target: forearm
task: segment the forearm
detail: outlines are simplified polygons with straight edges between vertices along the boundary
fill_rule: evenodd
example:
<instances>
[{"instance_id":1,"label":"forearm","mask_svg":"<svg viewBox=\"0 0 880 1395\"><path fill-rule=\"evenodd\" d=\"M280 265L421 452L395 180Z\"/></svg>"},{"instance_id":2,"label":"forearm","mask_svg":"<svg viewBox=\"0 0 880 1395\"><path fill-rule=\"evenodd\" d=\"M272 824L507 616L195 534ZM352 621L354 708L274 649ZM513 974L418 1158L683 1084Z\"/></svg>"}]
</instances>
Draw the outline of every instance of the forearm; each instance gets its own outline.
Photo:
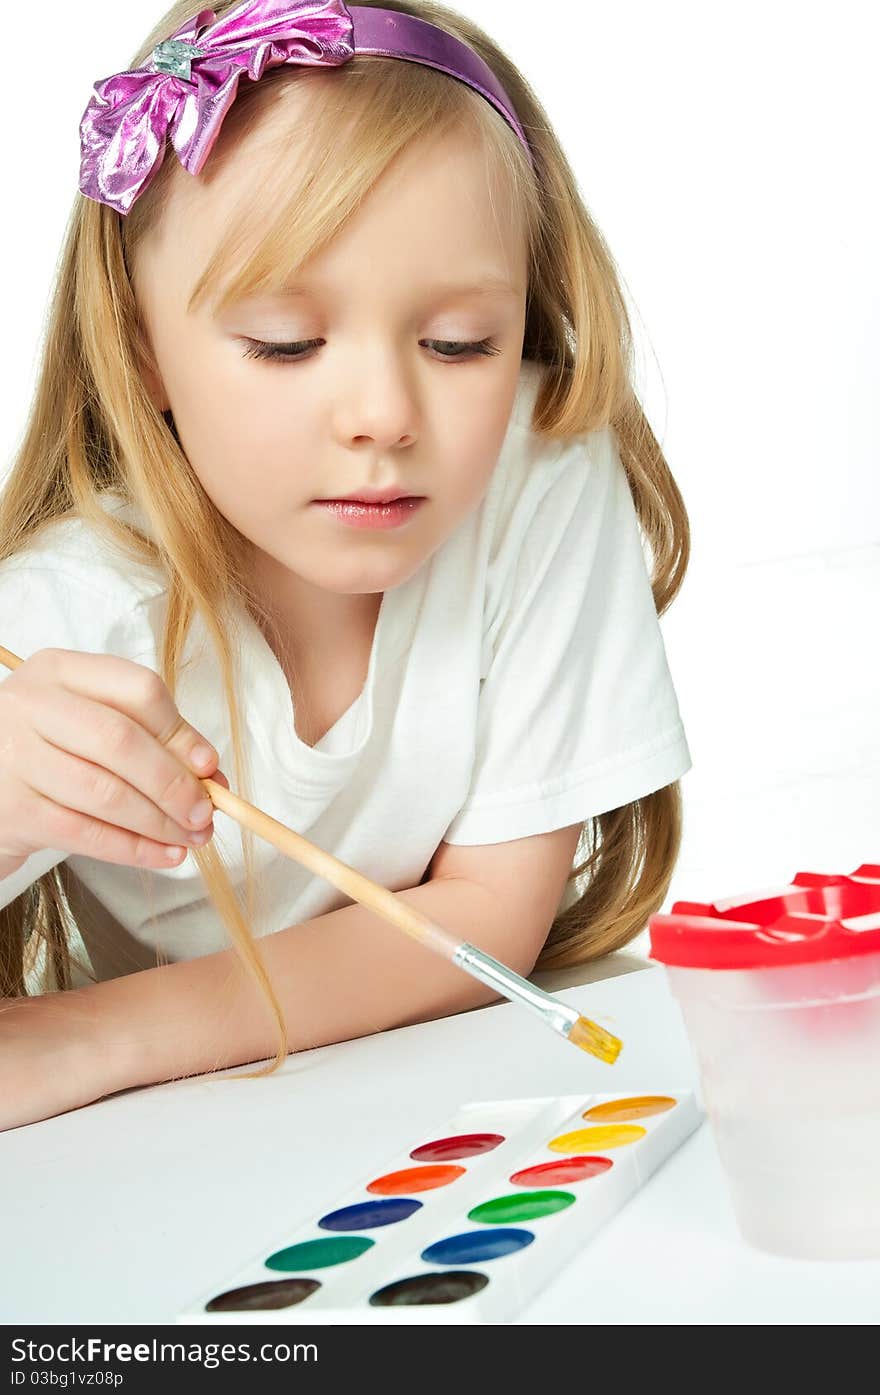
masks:
<instances>
[{"instance_id":1,"label":"forearm","mask_svg":"<svg viewBox=\"0 0 880 1395\"><path fill-rule=\"evenodd\" d=\"M289 1050L301 1050L441 1016L492 1001L496 994L358 903L262 937L257 943L286 1020ZM79 990L101 1048L118 1063L119 1089L264 1059L275 1055L277 1036L274 1018L261 992L232 949L193 960L146 970ZM530 972L529 949L510 933L509 912L488 888L470 881L439 879L395 894L459 937L488 950L520 972Z\"/></svg>"}]
</instances>

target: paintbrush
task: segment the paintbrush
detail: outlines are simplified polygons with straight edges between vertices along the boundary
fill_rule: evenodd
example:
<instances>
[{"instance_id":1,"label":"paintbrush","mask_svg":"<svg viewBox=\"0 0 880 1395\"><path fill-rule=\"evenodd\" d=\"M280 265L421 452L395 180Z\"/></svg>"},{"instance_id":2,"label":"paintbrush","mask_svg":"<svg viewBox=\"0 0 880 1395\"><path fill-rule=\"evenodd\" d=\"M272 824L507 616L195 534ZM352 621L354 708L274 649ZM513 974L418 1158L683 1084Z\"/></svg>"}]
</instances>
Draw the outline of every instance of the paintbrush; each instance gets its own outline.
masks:
<instances>
[{"instance_id":1,"label":"paintbrush","mask_svg":"<svg viewBox=\"0 0 880 1395\"><path fill-rule=\"evenodd\" d=\"M612 1065L623 1045L617 1037L534 985L477 946L459 939L400 899L392 891L375 882L210 778L199 780L214 806L356 901L509 1000L528 1009L553 1030L583 1050ZM23 661L0 644L0 663L13 670Z\"/></svg>"}]
</instances>

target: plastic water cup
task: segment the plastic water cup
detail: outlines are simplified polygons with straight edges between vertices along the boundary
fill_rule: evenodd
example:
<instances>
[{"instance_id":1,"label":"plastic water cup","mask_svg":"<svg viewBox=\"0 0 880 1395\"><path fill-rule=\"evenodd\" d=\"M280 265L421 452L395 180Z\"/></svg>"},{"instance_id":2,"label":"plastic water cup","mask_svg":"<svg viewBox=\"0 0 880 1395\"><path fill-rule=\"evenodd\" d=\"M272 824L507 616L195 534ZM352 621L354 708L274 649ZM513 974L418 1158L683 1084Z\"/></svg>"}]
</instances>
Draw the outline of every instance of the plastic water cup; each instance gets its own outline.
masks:
<instances>
[{"instance_id":1,"label":"plastic water cup","mask_svg":"<svg viewBox=\"0 0 880 1395\"><path fill-rule=\"evenodd\" d=\"M650 921L652 957L663 963L698 1062L701 1090L743 1238L759 1249L791 1257L839 1259L880 1257L880 866L863 866L851 877L825 877L801 872L789 886L767 893L704 905L682 902Z\"/></svg>"}]
</instances>

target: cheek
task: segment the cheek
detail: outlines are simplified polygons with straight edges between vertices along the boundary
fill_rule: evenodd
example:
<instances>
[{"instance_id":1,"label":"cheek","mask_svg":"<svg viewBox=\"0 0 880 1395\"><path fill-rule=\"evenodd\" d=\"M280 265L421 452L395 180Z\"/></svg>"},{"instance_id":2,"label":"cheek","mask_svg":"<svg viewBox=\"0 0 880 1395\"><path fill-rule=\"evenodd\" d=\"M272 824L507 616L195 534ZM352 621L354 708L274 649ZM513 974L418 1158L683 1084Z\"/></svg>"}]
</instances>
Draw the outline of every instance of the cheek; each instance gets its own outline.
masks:
<instances>
[{"instance_id":1,"label":"cheek","mask_svg":"<svg viewBox=\"0 0 880 1395\"><path fill-rule=\"evenodd\" d=\"M178 354L177 372L167 384L179 436L192 468L208 494L229 517L231 507L238 515L267 511L274 497L289 496L292 475L301 474L300 463L314 457L308 412L298 409L295 393L283 391L282 369L257 371L238 349L206 350L198 354L193 347L186 356Z\"/></svg>"},{"instance_id":2,"label":"cheek","mask_svg":"<svg viewBox=\"0 0 880 1395\"><path fill-rule=\"evenodd\" d=\"M461 434L456 451L457 463L454 473L455 491L462 503L469 507L475 506L485 494L492 476L509 427L513 393L504 393L497 397L483 398L473 417Z\"/></svg>"}]
</instances>

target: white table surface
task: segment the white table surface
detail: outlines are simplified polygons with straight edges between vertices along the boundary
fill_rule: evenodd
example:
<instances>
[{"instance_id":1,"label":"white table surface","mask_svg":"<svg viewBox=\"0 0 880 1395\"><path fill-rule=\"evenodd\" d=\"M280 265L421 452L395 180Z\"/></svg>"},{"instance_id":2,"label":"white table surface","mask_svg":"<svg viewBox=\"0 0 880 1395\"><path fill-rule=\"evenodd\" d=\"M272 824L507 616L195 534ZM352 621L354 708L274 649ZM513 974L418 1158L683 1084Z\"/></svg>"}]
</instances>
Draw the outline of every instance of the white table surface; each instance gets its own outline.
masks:
<instances>
[{"instance_id":1,"label":"white table surface","mask_svg":"<svg viewBox=\"0 0 880 1395\"><path fill-rule=\"evenodd\" d=\"M289 1057L282 1071L264 1080L234 1081L232 1071L125 1092L77 1111L0 1135L0 1194L4 1199L0 1321L38 1323L170 1323L197 1296L234 1275L262 1246L267 1253L320 1207L328 1207L357 1180L430 1133L467 1100L604 1091L662 1093L695 1085L695 1062L662 970L654 967L559 994L621 1035L626 1047L612 1069L573 1048L516 1006L505 1004ZM704 1124L518 1319L526 1324L733 1323L875 1323L880 1317L880 1261L804 1262L766 1256L744 1245L737 1232L708 1125Z\"/></svg>"}]
</instances>

